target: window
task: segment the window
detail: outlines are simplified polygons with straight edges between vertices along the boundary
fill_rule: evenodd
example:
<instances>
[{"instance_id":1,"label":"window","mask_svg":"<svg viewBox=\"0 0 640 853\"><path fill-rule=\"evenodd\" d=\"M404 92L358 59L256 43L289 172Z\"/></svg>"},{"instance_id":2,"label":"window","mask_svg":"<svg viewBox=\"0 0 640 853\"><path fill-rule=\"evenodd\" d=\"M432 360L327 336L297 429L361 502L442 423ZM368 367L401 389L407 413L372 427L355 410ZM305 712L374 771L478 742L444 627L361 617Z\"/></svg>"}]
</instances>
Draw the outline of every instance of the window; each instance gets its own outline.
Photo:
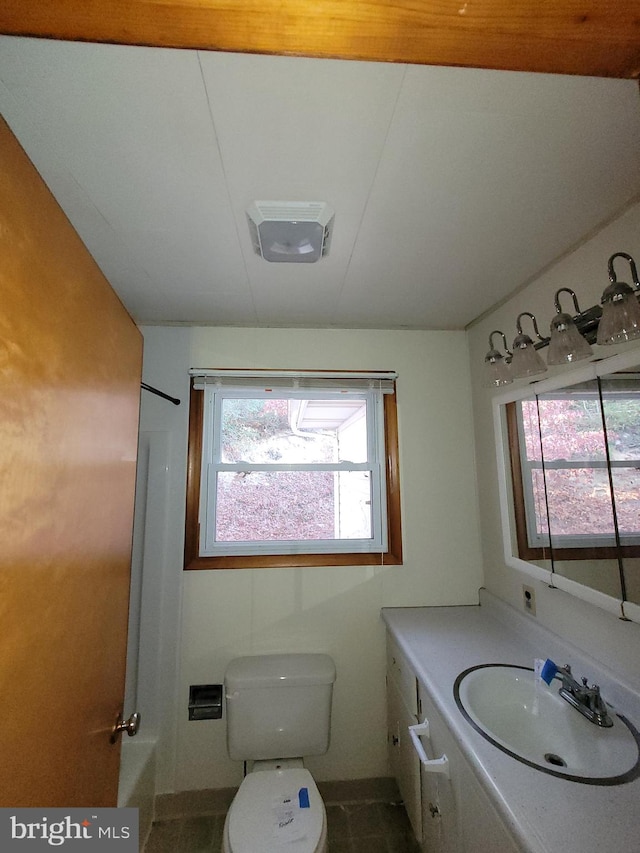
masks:
<instances>
[{"instance_id":1,"label":"window","mask_svg":"<svg viewBox=\"0 0 640 853\"><path fill-rule=\"evenodd\" d=\"M616 557L618 540L625 556L640 556L640 396L635 375L623 374L600 379L508 404L507 417L519 555L523 559L542 559L549 556L550 548L557 559L603 559Z\"/></svg>"},{"instance_id":2,"label":"window","mask_svg":"<svg viewBox=\"0 0 640 853\"><path fill-rule=\"evenodd\" d=\"M367 374L298 372L254 373L221 370L194 372L191 397L185 554L185 569L401 563L400 507L394 374Z\"/></svg>"}]
</instances>

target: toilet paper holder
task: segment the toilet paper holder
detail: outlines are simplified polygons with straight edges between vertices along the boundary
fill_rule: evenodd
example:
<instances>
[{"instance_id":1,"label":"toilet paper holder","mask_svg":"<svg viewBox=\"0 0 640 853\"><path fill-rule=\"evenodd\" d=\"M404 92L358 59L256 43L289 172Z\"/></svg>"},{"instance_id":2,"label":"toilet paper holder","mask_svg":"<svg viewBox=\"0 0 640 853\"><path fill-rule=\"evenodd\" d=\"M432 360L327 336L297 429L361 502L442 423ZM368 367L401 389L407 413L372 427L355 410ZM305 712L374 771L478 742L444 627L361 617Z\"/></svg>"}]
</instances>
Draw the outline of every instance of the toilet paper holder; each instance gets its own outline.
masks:
<instances>
[{"instance_id":1,"label":"toilet paper holder","mask_svg":"<svg viewBox=\"0 0 640 853\"><path fill-rule=\"evenodd\" d=\"M204 685L191 685L189 689L189 703L188 707L189 715L189 720L195 720L218 719L222 718L223 692L223 688L222 684L206 684Z\"/></svg>"}]
</instances>

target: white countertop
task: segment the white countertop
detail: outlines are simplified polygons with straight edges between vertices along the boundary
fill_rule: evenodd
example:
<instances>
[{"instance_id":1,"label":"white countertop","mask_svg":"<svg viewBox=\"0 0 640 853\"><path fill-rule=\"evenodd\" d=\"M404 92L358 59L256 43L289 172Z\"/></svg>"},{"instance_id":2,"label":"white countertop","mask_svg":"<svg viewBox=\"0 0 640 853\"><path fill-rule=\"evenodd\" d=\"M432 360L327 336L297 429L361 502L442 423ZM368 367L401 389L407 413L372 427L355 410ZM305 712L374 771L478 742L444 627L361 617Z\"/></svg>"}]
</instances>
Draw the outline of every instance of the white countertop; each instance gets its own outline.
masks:
<instances>
[{"instance_id":1,"label":"white countertop","mask_svg":"<svg viewBox=\"0 0 640 853\"><path fill-rule=\"evenodd\" d=\"M482 590L481 606L384 608L381 615L389 631L428 690L481 784L488 793L515 839L526 853L640 853L640 779L622 785L602 786L579 783L546 774L515 760L487 741L465 720L455 704L453 686L459 672L478 664L508 663L532 667L534 659L551 657L560 664L570 663L577 677L584 675L600 684L604 698L640 729L640 697L621 683L616 682L591 659L584 657L578 650Z\"/></svg>"}]
</instances>

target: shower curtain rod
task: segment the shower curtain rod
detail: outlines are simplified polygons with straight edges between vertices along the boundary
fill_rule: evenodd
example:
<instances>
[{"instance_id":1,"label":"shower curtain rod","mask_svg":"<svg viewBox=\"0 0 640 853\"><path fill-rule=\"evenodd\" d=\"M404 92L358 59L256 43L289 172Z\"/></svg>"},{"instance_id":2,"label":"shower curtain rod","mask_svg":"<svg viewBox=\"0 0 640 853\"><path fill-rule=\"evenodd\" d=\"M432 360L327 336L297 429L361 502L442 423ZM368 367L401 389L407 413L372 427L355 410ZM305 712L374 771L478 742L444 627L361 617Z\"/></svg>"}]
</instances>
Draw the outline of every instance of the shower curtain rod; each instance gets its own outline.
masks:
<instances>
[{"instance_id":1,"label":"shower curtain rod","mask_svg":"<svg viewBox=\"0 0 640 853\"><path fill-rule=\"evenodd\" d=\"M175 405L180 405L180 399L174 398L163 392L143 382L141 384L141 388L169 401Z\"/></svg>"}]
</instances>

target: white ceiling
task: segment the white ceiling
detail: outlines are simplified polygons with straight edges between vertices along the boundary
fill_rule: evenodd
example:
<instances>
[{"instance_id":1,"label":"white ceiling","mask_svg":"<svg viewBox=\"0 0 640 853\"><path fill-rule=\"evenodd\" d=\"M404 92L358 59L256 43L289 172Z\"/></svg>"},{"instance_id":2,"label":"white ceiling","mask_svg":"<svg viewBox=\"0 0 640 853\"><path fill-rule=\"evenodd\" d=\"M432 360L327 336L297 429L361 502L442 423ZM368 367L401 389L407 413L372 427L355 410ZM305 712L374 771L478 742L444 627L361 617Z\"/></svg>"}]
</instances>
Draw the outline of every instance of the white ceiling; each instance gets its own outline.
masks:
<instances>
[{"instance_id":1,"label":"white ceiling","mask_svg":"<svg viewBox=\"0 0 640 853\"><path fill-rule=\"evenodd\" d=\"M118 46L0 37L0 110L136 322L151 323L367 328L460 329L487 310L640 196L640 114L637 81ZM253 254L245 212L251 200L326 201L336 212L330 255L314 264L272 264Z\"/></svg>"}]
</instances>

